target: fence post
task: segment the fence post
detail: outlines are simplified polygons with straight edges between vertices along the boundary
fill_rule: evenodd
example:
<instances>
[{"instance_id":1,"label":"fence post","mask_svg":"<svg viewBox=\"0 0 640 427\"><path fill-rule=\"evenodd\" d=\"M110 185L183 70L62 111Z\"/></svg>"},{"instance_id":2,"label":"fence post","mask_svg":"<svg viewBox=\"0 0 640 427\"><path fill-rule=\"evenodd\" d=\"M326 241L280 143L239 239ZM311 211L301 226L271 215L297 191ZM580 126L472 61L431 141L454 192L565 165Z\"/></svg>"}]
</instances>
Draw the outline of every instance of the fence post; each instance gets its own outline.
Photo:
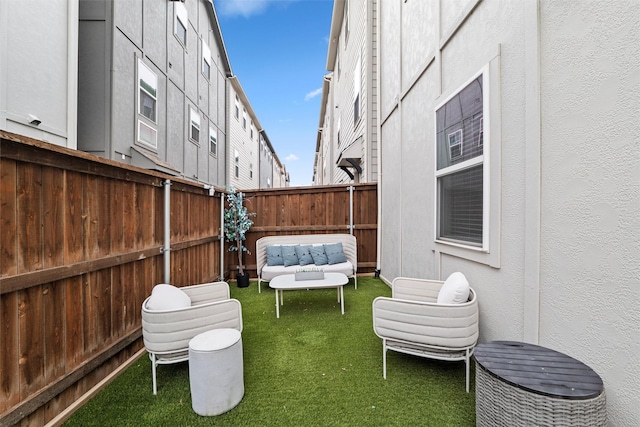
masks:
<instances>
[{"instance_id":1,"label":"fence post","mask_svg":"<svg viewBox=\"0 0 640 427\"><path fill-rule=\"evenodd\" d=\"M225 240L224 235L224 214L225 194L223 191L220 195L221 202L220 205L220 236L219 240L220 244L220 281L224 281L225 266L224 263L224 244Z\"/></svg>"},{"instance_id":2,"label":"fence post","mask_svg":"<svg viewBox=\"0 0 640 427\"><path fill-rule=\"evenodd\" d=\"M349 226L350 234L353 235L354 233L353 212L353 194L354 186L350 186L348 187L350 194L350 209Z\"/></svg>"}]
</instances>

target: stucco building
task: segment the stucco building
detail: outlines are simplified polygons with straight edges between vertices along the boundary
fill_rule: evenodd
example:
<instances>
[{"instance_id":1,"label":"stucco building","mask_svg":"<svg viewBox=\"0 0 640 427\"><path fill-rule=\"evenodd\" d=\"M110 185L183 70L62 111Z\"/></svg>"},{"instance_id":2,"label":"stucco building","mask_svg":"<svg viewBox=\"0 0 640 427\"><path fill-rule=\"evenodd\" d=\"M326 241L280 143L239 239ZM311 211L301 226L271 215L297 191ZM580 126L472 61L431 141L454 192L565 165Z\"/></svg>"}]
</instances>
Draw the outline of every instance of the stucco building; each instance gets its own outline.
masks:
<instances>
[{"instance_id":1,"label":"stucco building","mask_svg":"<svg viewBox=\"0 0 640 427\"><path fill-rule=\"evenodd\" d=\"M637 397L640 393L638 325L640 314L635 305L640 297L640 83L640 2L628 0L578 2L487 0L441 1L383 0L377 12L379 73L380 177L379 270L387 282L398 276L444 279L454 271L463 271L477 292L480 306L480 341L515 340L542 345L575 357L593 368L605 382L609 425L628 426L640 424Z\"/></svg>"}]
</instances>

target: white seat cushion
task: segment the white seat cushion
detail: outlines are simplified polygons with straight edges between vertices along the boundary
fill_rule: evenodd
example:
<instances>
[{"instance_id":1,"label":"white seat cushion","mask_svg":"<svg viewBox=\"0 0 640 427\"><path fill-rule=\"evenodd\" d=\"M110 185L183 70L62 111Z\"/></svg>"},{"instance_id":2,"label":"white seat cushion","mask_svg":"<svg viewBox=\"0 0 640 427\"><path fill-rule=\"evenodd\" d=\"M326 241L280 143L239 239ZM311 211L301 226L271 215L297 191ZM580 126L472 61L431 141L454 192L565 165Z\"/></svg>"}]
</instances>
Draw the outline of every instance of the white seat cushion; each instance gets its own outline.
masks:
<instances>
[{"instance_id":1,"label":"white seat cushion","mask_svg":"<svg viewBox=\"0 0 640 427\"><path fill-rule=\"evenodd\" d=\"M310 264L303 267L299 265L294 265L285 267L283 266L269 266L265 265L262 269L261 278L265 281L271 281L274 277L285 274L295 274L296 271L302 268L306 268L307 269L316 267L315 264ZM317 267L326 272L337 272L342 273L349 277L353 275L353 265L350 261L331 265L322 265Z\"/></svg>"},{"instance_id":2,"label":"white seat cushion","mask_svg":"<svg viewBox=\"0 0 640 427\"><path fill-rule=\"evenodd\" d=\"M150 310L172 310L184 308L191 306L191 299L185 292L174 286L167 284L158 284L153 288L151 297L150 297L146 307Z\"/></svg>"},{"instance_id":3,"label":"white seat cushion","mask_svg":"<svg viewBox=\"0 0 640 427\"><path fill-rule=\"evenodd\" d=\"M460 272L453 272L446 280L440 290L438 295L437 302L439 304L460 304L468 301L469 295L469 284L465 276Z\"/></svg>"}]
</instances>

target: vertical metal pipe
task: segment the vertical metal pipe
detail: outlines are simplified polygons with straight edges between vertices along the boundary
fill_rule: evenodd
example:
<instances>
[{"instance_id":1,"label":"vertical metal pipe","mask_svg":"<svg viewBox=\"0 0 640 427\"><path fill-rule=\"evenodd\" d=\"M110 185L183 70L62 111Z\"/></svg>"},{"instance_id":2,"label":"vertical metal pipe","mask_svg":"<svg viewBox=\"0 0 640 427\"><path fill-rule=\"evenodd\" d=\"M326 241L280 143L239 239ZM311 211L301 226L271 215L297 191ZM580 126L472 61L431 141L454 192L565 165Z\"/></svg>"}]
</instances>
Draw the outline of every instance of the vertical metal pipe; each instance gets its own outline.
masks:
<instances>
[{"instance_id":1,"label":"vertical metal pipe","mask_svg":"<svg viewBox=\"0 0 640 427\"><path fill-rule=\"evenodd\" d=\"M225 193L220 193L221 204L220 207L220 271L219 280L224 282L224 240L225 242L224 233L224 207Z\"/></svg>"},{"instance_id":2,"label":"vertical metal pipe","mask_svg":"<svg viewBox=\"0 0 640 427\"><path fill-rule=\"evenodd\" d=\"M354 188L353 186L349 186L350 198L350 215L349 224L350 234L353 235L354 229L353 210L353 192Z\"/></svg>"},{"instance_id":3,"label":"vertical metal pipe","mask_svg":"<svg viewBox=\"0 0 640 427\"><path fill-rule=\"evenodd\" d=\"M164 183L165 188L164 189L164 244L163 248L164 260L164 283L169 284L171 279L170 276L170 250L171 252L170 243L170 192L171 182L168 178Z\"/></svg>"}]
</instances>

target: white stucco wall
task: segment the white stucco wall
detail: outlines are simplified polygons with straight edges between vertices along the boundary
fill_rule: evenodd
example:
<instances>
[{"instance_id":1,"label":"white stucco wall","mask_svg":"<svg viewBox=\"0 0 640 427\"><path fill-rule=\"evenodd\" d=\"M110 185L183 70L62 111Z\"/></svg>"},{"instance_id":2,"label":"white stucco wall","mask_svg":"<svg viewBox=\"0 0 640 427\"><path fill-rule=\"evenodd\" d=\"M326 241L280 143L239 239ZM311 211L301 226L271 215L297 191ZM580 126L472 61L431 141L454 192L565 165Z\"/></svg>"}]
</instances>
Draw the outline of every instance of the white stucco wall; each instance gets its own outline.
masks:
<instances>
[{"instance_id":1,"label":"white stucco wall","mask_svg":"<svg viewBox=\"0 0 640 427\"><path fill-rule=\"evenodd\" d=\"M587 363L604 379L610 426L640 425L639 384L640 311L634 307L640 295L640 1L630 0L580 2L488 0L464 0L429 2L393 0L381 2L379 19L380 47L381 178L380 259L381 276L388 281L400 275L443 279L454 271L463 271L479 294L481 342L503 339L532 342L558 350ZM443 246L434 242L434 107L486 65L491 64L490 118L485 122L490 148L485 146L491 169L490 233L493 237L487 253Z\"/></svg>"},{"instance_id":2,"label":"white stucco wall","mask_svg":"<svg viewBox=\"0 0 640 427\"><path fill-rule=\"evenodd\" d=\"M45 2L30 0L0 2L0 129L75 149L77 145L77 102L78 14L78 1L66 0L53 0ZM39 125L31 124L30 114L40 120Z\"/></svg>"}]
</instances>

